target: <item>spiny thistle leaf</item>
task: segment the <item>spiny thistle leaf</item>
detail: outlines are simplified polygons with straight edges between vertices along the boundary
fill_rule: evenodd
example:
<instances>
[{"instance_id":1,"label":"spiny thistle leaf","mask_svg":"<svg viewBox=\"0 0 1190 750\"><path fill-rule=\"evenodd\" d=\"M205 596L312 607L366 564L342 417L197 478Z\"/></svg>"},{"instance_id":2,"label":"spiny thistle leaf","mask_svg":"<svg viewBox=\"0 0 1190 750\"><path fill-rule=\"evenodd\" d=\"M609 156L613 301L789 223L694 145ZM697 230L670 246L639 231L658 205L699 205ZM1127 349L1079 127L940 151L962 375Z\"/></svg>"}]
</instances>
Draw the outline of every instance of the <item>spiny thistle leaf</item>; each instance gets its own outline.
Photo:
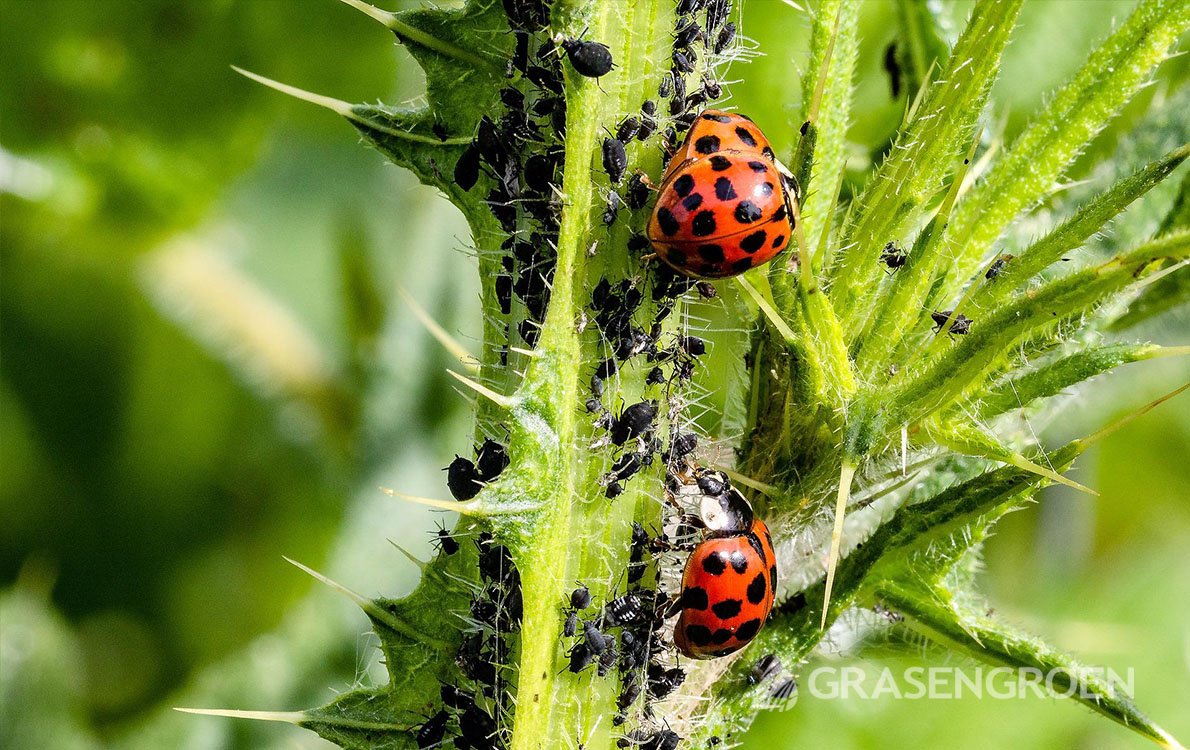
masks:
<instances>
[{"instance_id":1,"label":"spiny thistle leaf","mask_svg":"<svg viewBox=\"0 0 1190 750\"><path fill-rule=\"evenodd\" d=\"M918 216L928 198L939 192L944 178L956 168L958 160L967 149L976 123L999 68L999 61L1022 4L1017 0L978 3L967 26L956 43L948 61L889 154L861 195L853 221L843 237L844 251L837 257L832 295L837 307L845 311L843 325L853 339L867 318L880 274L879 252L888 241L903 239L910 222ZM943 260L940 251L920 260L924 268L933 269Z\"/></svg>"},{"instance_id":2,"label":"spiny thistle leaf","mask_svg":"<svg viewBox=\"0 0 1190 750\"><path fill-rule=\"evenodd\" d=\"M908 618L913 627L938 642L983 661L1020 670L1020 674L1032 674L1038 684L1058 695L1067 696L1165 748L1181 748L1180 744L1167 732L1142 713L1122 687L1108 680L1102 671L1086 667L1073 658L1050 647L1039 639L1019 632L985 614L987 610L961 604L944 588L907 584L881 586L876 596L890 609Z\"/></svg>"},{"instance_id":3,"label":"spiny thistle leaf","mask_svg":"<svg viewBox=\"0 0 1190 750\"><path fill-rule=\"evenodd\" d=\"M1170 48L1190 23L1190 5L1179 0L1141 0L1126 21L1095 51L1074 78L1054 95L1044 112L1033 120L959 207L946 233L957 253L945 270L937 298L945 300L953 295L962 283L973 275L988 248L1019 213L1047 195L1070 162L1134 94L1145 85Z\"/></svg>"},{"instance_id":4,"label":"spiny thistle leaf","mask_svg":"<svg viewBox=\"0 0 1190 750\"><path fill-rule=\"evenodd\" d=\"M837 225L834 218L857 54L858 0L826 0L817 7L802 103L811 119L792 162L808 192L791 200L797 251L739 282L763 318L751 342L751 378L732 378L730 395L749 405L735 462L729 437L702 451L679 441L699 417L702 340L689 334L693 308L681 296L695 285L645 256L648 188L636 170L660 182L662 159L649 131L673 141L719 93L722 65L733 56L726 2L678 4L701 7L696 27L667 0L556 0L552 3L470 2L458 10L392 14L347 0L394 32L426 71L428 107L410 111L351 104L288 90L342 114L386 156L442 190L470 220L483 288L484 330L477 377L455 376L478 402L476 439L499 444L499 468L486 475L465 455L452 464L449 487L462 502L428 501L467 515L454 535L475 540L424 565L421 585L405 600L362 600L381 643L390 679L303 714L299 722L347 748L400 748L444 742L527 750L578 746L601 750L679 729L692 746L742 727L775 702L769 687L747 679L752 658L675 663L664 617L679 569L664 538L688 510L679 494L694 467L724 460L741 486L767 493L786 591L750 654L776 653L790 677L842 612L910 581L957 582L995 521L1065 471L1096 435L1032 461L1038 446L1016 443L980 420L1040 400L1127 361L1181 351L1089 345L1105 305L1185 267L1190 235L1181 224L1065 275L1036 280L1055 258L1080 244L1174 169L1187 153L1176 150L1092 200L1006 268L995 286L972 286L953 311L934 310L973 277L990 245L1022 210L1042 200L1073 157L1145 80L1186 24L1186 7L1171 0L1142 0L1133 15L998 161L971 192L962 192L979 144L980 121L1022 0L982 0L948 56L934 20L920 2L902 0L901 28L910 79L925 82L930 58L945 59L885 158ZM607 613L616 601L648 624L636 632L646 651L629 664L630 646ZM890 239L912 245L907 264L886 282L880 255ZM474 185L453 180L455 162L481 150ZM657 676L674 668L687 678L659 704ZM470 699L442 708L441 683L460 684ZM1140 715L1101 688L1112 718ZM596 604L567 606L579 581ZM624 209L627 180L645 193ZM708 358L709 367L739 368L739 363ZM632 137L643 120L652 124L644 139ZM646 693L618 706L633 685Z\"/></svg>"}]
</instances>

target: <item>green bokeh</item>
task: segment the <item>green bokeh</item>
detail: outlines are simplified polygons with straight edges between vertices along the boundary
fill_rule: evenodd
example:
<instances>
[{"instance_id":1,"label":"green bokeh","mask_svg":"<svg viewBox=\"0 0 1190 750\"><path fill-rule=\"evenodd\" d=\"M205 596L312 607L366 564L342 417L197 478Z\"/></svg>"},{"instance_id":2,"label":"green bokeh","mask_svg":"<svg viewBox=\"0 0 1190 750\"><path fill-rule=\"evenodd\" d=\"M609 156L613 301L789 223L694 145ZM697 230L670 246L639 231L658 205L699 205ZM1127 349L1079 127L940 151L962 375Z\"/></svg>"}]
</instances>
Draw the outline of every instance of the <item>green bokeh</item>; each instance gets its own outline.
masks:
<instances>
[{"instance_id":1,"label":"green bokeh","mask_svg":"<svg viewBox=\"0 0 1190 750\"><path fill-rule=\"evenodd\" d=\"M131 747L206 747L319 746L298 730L258 729L162 713L177 701L238 697L264 708L312 706L375 668L361 619L280 560L283 554L320 566L373 593L407 591L416 571L386 547L379 528L424 556L432 517L418 512L397 520L373 488L380 483L441 495L439 468L466 445L468 407L442 375L450 360L417 325L394 293L401 282L448 328L475 347L478 290L463 223L450 205L360 145L350 129L330 114L261 89L231 72L232 63L344 100L401 102L418 96L421 76L388 34L359 14L330 0L148 1L0 0L0 135L5 177L0 205L0 585L15 588L0 601L4 638L30 638L29 663L6 662L0 681L0 724L15 747L93 747L94 738ZM999 612L1096 663L1135 668L1139 703L1182 739L1190 735L1185 629L1190 573L1179 564L1190 528L1186 489L1190 412L1177 401L1114 436L1081 462L1081 479L1103 491L1095 500L1056 492L1005 522L988 547L984 585ZM763 717L745 742L748 747L1137 747L1142 741L1079 708L1050 701L854 702L805 700L792 711ZM1027 4L995 93L1010 136L1131 4L1126 0L1039 0ZM794 143L807 18L780 0L748 0L739 26L764 55L731 69L731 103L761 123L782 153ZM1184 364L1164 361L1132 366L1093 385L1041 434L1051 442L1089 431L1187 379ZM852 143L860 161L885 142L901 116L880 65L894 19L891 4L865 3ZM341 293L343 264L353 256L386 316L379 331L358 322ZM1117 132L1141 116L1149 99L1185 81L1186 61L1173 60L1155 85L1090 152L1109 156ZM948 664L946 657L918 646L896 653L878 644L849 657L857 664ZM1190 323L1183 309L1142 335L1172 344ZM247 337L263 331L275 357L254 356ZM262 328L221 325L220 309ZM957 29L969 4L945 5ZM305 654L310 663L288 664L277 655Z\"/></svg>"}]
</instances>

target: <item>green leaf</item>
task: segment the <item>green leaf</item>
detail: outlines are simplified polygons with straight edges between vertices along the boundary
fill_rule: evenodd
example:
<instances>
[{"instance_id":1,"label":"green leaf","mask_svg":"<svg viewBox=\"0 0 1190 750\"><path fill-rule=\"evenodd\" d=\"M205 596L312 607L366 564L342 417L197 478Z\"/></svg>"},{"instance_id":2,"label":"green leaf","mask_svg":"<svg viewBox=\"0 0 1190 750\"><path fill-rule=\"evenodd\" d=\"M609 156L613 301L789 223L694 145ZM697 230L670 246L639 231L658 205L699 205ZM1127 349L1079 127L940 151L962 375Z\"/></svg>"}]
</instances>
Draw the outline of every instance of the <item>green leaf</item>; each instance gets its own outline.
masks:
<instances>
[{"instance_id":1,"label":"green leaf","mask_svg":"<svg viewBox=\"0 0 1190 750\"><path fill-rule=\"evenodd\" d=\"M1183 262L1190 253L1190 232L1181 232L1143 245L1095 267L1071 274L1045 285L994 312L982 320L973 322L969 333L958 343L928 362L892 396L898 416L906 422L913 422L955 401L997 365L1013 345L1054 325L1057 321L1087 312L1110 297L1165 265Z\"/></svg>"},{"instance_id":2,"label":"green leaf","mask_svg":"<svg viewBox=\"0 0 1190 750\"><path fill-rule=\"evenodd\" d=\"M895 40L895 58L899 67L901 77L900 88L911 97L918 91L925 82L930 69L935 65L945 61L949 53L944 20L941 16L940 4L929 0L898 0L895 4L898 26L898 34Z\"/></svg>"},{"instance_id":3,"label":"green leaf","mask_svg":"<svg viewBox=\"0 0 1190 750\"><path fill-rule=\"evenodd\" d=\"M989 247L1016 216L1050 192L1070 162L1145 83L1190 22L1190 5L1178 0L1141 0L1129 18L1096 50L1070 82L1056 93L1043 113L1034 119L982 180L960 204L946 233L950 245L957 250L953 260L943 271L939 299L952 297L963 282L974 275Z\"/></svg>"},{"instance_id":4,"label":"green leaf","mask_svg":"<svg viewBox=\"0 0 1190 750\"><path fill-rule=\"evenodd\" d=\"M1049 266L1061 259L1064 254L1078 247L1136 200L1160 183L1190 155L1190 145L1184 145L1122 180L1089 202L1059 226L1015 257L1007 260L998 274L979 282L979 288L971 295L968 307L976 311L992 307Z\"/></svg>"},{"instance_id":5,"label":"green leaf","mask_svg":"<svg viewBox=\"0 0 1190 750\"><path fill-rule=\"evenodd\" d=\"M976 405L980 418L987 419L1031 404L1036 400L1053 396L1121 365L1157 357L1186 354L1186 347L1167 348L1151 344L1120 343L1091 347L1054 360L1020 373L1013 373L999 381Z\"/></svg>"},{"instance_id":6,"label":"green leaf","mask_svg":"<svg viewBox=\"0 0 1190 750\"><path fill-rule=\"evenodd\" d=\"M830 274L832 280L831 295L850 339L857 335L871 312L883 266L878 259L886 242L903 239L931 196L936 195L968 146L999 66L1000 57L1021 7L1020 0L978 2L939 79L931 84L915 115L901 133L891 153L876 171L860 198L856 213L841 242L844 249L836 258ZM933 268L943 259L937 256L921 260L927 268Z\"/></svg>"},{"instance_id":7,"label":"green leaf","mask_svg":"<svg viewBox=\"0 0 1190 750\"><path fill-rule=\"evenodd\" d=\"M889 583L880 586L877 595L888 608L908 618L908 624L930 638L985 662L1029 671L1039 682L1052 687L1055 694L1067 696L1165 748L1181 748L1180 744L1167 732L1142 713L1121 685L1111 682L1101 671L1082 665L1072 657L1052 648L1039 639L1022 633L988 616L985 609L964 604L941 586L928 587L920 583L896 584Z\"/></svg>"},{"instance_id":8,"label":"green leaf","mask_svg":"<svg viewBox=\"0 0 1190 750\"><path fill-rule=\"evenodd\" d=\"M816 131L813 164L808 185L803 187L801 214L811 255L819 246L824 233L829 232L833 219L831 215L846 162L846 141L855 67L858 54L858 18L862 3L857 0L826 0L819 5L814 16L811 40L810 65L802 80L803 121L809 119L811 103L818 99L818 110L814 125ZM823 75L825 80L820 99L815 95ZM829 60L827 54L833 33L837 28Z\"/></svg>"}]
</instances>

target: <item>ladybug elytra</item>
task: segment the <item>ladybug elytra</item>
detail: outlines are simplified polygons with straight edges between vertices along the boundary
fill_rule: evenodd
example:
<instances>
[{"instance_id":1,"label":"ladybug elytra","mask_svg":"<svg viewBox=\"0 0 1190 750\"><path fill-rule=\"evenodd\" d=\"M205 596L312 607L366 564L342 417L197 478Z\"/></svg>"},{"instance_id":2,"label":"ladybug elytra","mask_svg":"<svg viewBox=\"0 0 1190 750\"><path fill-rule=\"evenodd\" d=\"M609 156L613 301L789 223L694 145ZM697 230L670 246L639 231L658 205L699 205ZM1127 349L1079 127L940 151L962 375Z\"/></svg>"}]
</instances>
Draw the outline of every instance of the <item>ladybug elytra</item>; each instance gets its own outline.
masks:
<instances>
[{"instance_id":1,"label":"ladybug elytra","mask_svg":"<svg viewBox=\"0 0 1190 750\"><path fill-rule=\"evenodd\" d=\"M758 633L768 618L774 602L776 581L776 563L770 534L764 522L754 516L746 499L734 488L723 486L722 492L714 495L704 494L701 515L709 530L706 538L697 545L686 562L682 579L682 594L678 605L681 612L674 631L674 643L685 656L698 659L708 659L728 655L746 646Z\"/></svg>"},{"instance_id":2,"label":"ladybug elytra","mask_svg":"<svg viewBox=\"0 0 1190 750\"><path fill-rule=\"evenodd\" d=\"M696 278L724 278L736 275L769 261L789 245L793 224L786 184L769 142L748 117L709 109L699 115L665 171L657 202L648 224L647 235L659 258L679 273Z\"/></svg>"}]
</instances>

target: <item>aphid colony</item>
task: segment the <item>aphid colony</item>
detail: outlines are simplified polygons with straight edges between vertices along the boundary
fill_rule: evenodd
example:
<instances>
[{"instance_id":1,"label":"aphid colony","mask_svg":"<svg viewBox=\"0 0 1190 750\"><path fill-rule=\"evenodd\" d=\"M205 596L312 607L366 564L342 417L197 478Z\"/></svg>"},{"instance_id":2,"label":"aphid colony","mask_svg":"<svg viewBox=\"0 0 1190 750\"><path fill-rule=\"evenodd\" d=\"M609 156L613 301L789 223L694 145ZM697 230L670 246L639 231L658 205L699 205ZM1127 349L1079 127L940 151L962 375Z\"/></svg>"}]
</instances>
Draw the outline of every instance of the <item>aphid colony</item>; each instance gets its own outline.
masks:
<instances>
[{"instance_id":1,"label":"aphid colony","mask_svg":"<svg viewBox=\"0 0 1190 750\"><path fill-rule=\"evenodd\" d=\"M558 605L566 671L621 680L614 725L642 717L647 724L623 734L621 747L676 748L681 738L666 726L647 728L653 705L679 689L686 674L673 655L704 659L735 652L755 637L772 607L777 572L767 528L724 474L700 468L692 459L699 443L694 433L671 429L661 436L658 419L663 409L672 409L671 391L690 380L707 345L697 336L662 333L677 299L692 289L705 298L715 297L715 288L704 279L727 277L767 261L788 246L792 225L788 187L763 134L745 117L703 109L723 92L708 72L694 88L687 83L704 58L723 53L736 37L728 0L678 0L669 71L657 89L662 106L650 99L609 128L599 153L610 187L602 223L615 226L622 210L641 211L653 200L654 187L641 172L628 173L628 143L659 138L667 166L646 231L629 237L628 248L644 257L652 250L663 262L652 262L645 278L602 279L592 288L588 313L579 324L597 328L603 352L591 375L586 410L594 416L595 448L612 451L601 485L606 498L616 498L637 473L661 459L667 470L667 500L676 513L664 530L633 524L624 589L608 592L602 603L581 583ZM505 329L504 361L510 353L513 327L530 348L536 345L554 279L563 199L558 187L564 165L566 120L565 82L575 75L596 80L616 69L611 49L595 39L549 35L550 0L503 0L516 45L505 70L510 84L499 92L499 112L483 118L455 166L455 185L468 193L484 182L486 205L505 235L493 288ZM462 679L441 686L441 707L414 730L420 749L450 742L462 750L505 747L514 700L507 680L523 613L521 580L510 550L486 531L472 530L480 578L464 618L470 623L455 658ZM469 456L456 456L447 468L447 485L456 500L471 500L511 464L508 449L488 438ZM634 357L647 364L643 399L613 408L604 405L605 383ZM663 592L658 567L664 558L676 564L686 557L681 591ZM439 527L433 541L443 555L460 554L462 537ZM637 320L647 298L654 304L651 318ZM705 246L720 245L722 258Z\"/></svg>"}]
</instances>

